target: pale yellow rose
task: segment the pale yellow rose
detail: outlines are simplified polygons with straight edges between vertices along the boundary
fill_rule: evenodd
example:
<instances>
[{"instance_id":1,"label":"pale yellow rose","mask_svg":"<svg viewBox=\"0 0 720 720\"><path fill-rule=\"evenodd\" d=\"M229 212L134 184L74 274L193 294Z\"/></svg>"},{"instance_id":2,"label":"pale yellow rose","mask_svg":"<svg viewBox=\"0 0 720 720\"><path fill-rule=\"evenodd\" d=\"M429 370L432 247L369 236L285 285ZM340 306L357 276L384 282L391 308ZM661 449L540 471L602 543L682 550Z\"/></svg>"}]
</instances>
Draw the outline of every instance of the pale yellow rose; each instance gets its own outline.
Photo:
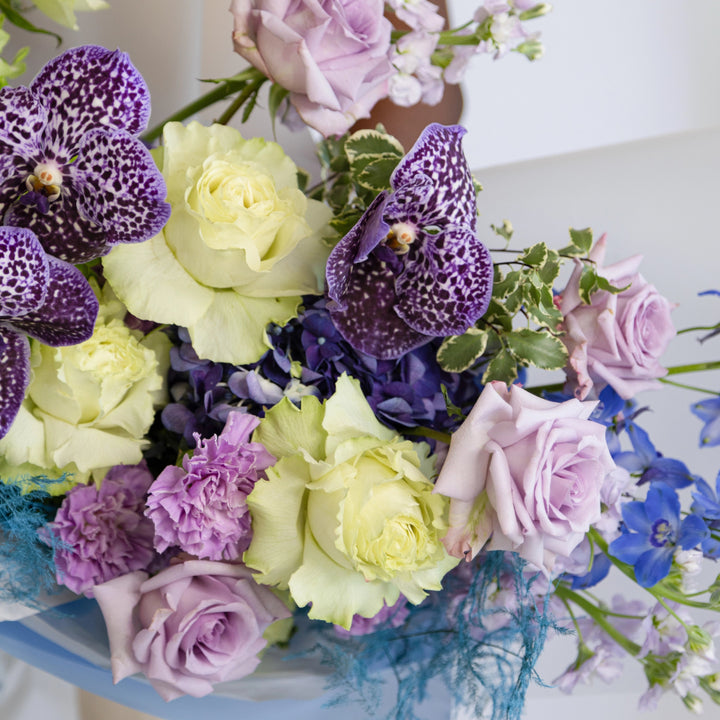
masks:
<instances>
[{"instance_id":1,"label":"pale yellow rose","mask_svg":"<svg viewBox=\"0 0 720 720\"><path fill-rule=\"evenodd\" d=\"M240 364L257 361L269 346L265 329L270 322L283 324L295 316L302 295L322 293L326 260L329 250L323 241L331 211L322 203L308 199L298 188L296 166L279 145L259 138L245 140L236 129L216 124L208 128L194 121L186 127L174 122L165 125L162 167L173 212L163 232L146 243L119 245L103 260L106 277L133 314L140 318L187 327L197 355L216 361Z\"/></svg>"},{"instance_id":2,"label":"pale yellow rose","mask_svg":"<svg viewBox=\"0 0 720 720\"><path fill-rule=\"evenodd\" d=\"M247 501L253 518L253 539L243 561L257 571L256 580L288 590L298 606L311 605L309 617L349 627L355 614L373 618L384 605L392 606L402 593L411 603L419 604L430 590L440 590L442 576L458 562L447 554L441 540L447 529L447 500L433 493L434 464L426 444L409 442L377 421L356 380L343 375L338 381L335 394L323 405L314 397L303 398L300 410L285 399L268 411L252 439L261 443L280 460L267 471L268 480L257 483Z\"/></svg>"},{"instance_id":3,"label":"pale yellow rose","mask_svg":"<svg viewBox=\"0 0 720 720\"><path fill-rule=\"evenodd\" d=\"M23 405L8 433L0 442L1 474L4 479L44 474L57 478L68 472L67 480L53 488L53 492L63 492L76 482L85 482L92 476L99 480L109 467L118 464L137 464L142 458L142 450L146 445L145 435L153 421L156 406L163 401L170 343L163 333L155 331L144 337L139 332L130 330L122 321L126 309L110 293L108 288L102 301L92 338L77 345L54 348L32 341L32 377Z\"/></svg>"}]
</instances>

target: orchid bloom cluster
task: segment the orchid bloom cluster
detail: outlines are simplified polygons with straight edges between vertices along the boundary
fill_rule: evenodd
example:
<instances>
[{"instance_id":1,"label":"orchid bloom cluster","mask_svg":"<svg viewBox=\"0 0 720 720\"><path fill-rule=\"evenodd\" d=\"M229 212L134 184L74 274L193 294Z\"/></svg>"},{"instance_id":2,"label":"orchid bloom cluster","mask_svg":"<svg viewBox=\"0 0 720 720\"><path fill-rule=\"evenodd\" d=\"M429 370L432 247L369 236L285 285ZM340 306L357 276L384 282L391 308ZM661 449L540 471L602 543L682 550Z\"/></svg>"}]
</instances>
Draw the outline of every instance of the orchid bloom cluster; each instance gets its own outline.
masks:
<instances>
[{"instance_id":1,"label":"orchid bloom cluster","mask_svg":"<svg viewBox=\"0 0 720 720\"><path fill-rule=\"evenodd\" d=\"M59 55L28 86L0 90L0 345L1 499L18 518L0 526L9 544L15 521L31 528L29 543L51 556L51 580L91 599L106 622L114 680L142 673L165 700L214 693L217 685L251 676L267 654L318 652L359 693L375 683L368 670L390 662L400 687L394 717L412 719L414 702L439 677L456 699L473 698L475 713L515 719L542 644L553 629L576 631L578 656L556 683L565 692L593 677L614 679L627 656L642 664L649 682L642 706L673 690L694 710L702 692L718 703L717 624L695 622L685 608L720 610L720 586L699 581L699 572L720 556L720 482L697 477L681 460L661 455L644 429L635 394L663 386L663 353L675 334L670 303L639 272L641 257L605 265L608 240L575 228L566 247L514 247L510 223L484 230L478 220L478 188L462 150L464 127L430 123L408 151L381 129L344 133L349 123L388 91L392 53L420 36L447 37L430 2L390 2L389 7L409 28L389 54L390 27L381 3L311 1L267 3L234 0L234 40L259 71L277 83L305 122L328 130L319 147L322 181L311 189L284 148L223 123L167 122L152 153L139 138L150 116L147 88L126 55L89 45ZM525 37L518 24L545 11L545 5L486 1L456 47L504 49L510 37ZM592 589L611 572L626 576L649 602L599 599ZM701 445L716 445L718 407L706 400L692 409L704 422ZM529 367L566 373L560 386L524 387ZM291 54L319 69L311 84ZM556 286L565 263L571 268L565 288ZM344 57L325 57L346 42L351 49ZM507 247L489 251L493 235ZM0 558L15 547L0 541ZM256 75L236 81L247 90Z\"/></svg>"}]
</instances>

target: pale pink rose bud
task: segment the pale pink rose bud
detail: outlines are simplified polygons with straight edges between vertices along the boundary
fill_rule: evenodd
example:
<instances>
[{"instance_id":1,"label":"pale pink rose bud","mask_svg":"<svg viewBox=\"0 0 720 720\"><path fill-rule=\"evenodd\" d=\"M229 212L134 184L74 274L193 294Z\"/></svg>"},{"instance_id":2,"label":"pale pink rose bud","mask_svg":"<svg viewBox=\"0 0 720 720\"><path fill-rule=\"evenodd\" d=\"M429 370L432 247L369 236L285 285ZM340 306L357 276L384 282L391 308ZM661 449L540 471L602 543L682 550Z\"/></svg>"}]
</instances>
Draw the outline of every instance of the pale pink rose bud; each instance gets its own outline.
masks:
<instances>
[{"instance_id":1,"label":"pale pink rose bud","mask_svg":"<svg viewBox=\"0 0 720 720\"><path fill-rule=\"evenodd\" d=\"M630 399L639 392L660 387L657 380L668 372L660 363L659 359L676 333L670 315L673 306L636 271L643 257L636 256L606 267L601 266L605 253L605 236L601 236L590 253L590 258L597 263L596 272L607 279L614 287L630 287L617 294L601 290L592 293L590 305L583 304L579 295L579 285L583 264L579 261L562 295L561 309L565 334L562 338L569 352L566 390L574 393L579 400L585 399L593 391L595 396L608 384L624 399Z\"/></svg>"}]
</instances>

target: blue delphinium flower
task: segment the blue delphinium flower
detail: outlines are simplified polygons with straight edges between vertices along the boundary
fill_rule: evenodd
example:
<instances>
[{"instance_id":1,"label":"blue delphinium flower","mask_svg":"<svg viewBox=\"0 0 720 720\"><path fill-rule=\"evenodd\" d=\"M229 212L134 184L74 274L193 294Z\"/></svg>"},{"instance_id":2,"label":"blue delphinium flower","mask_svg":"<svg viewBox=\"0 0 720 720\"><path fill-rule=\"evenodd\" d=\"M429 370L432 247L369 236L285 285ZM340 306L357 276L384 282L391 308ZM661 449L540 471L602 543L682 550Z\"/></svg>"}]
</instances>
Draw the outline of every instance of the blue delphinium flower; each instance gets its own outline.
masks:
<instances>
[{"instance_id":1,"label":"blue delphinium flower","mask_svg":"<svg viewBox=\"0 0 720 720\"><path fill-rule=\"evenodd\" d=\"M696 478L696 490L692 494L694 502L691 507L691 511L704 519L710 530L720 534L720 473L718 473L715 485L715 491L704 479ZM701 545L704 554L709 557L720 560L720 541L709 535Z\"/></svg>"},{"instance_id":2,"label":"blue delphinium flower","mask_svg":"<svg viewBox=\"0 0 720 720\"><path fill-rule=\"evenodd\" d=\"M690 550L700 544L708 535L708 529L705 523L698 515L690 514L680 521L680 502L677 494L670 486L660 483L651 486L644 501L634 501L626 503L621 507L624 523L623 534L612 542L609 547L610 554L622 561L633 566L637 582L644 587L651 587L666 577L670 571L675 549Z\"/></svg>"},{"instance_id":3,"label":"blue delphinium flower","mask_svg":"<svg viewBox=\"0 0 720 720\"><path fill-rule=\"evenodd\" d=\"M650 483L663 483L672 488L678 489L691 485L695 479L684 463L678 460L664 457L655 448L646 431L631 422L625 427L633 447L633 451L625 451L615 452L611 451L616 464L624 468L634 476L638 477L638 484Z\"/></svg>"},{"instance_id":4,"label":"blue delphinium flower","mask_svg":"<svg viewBox=\"0 0 720 720\"><path fill-rule=\"evenodd\" d=\"M158 233L169 217L170 208L164 201L166 185L148 150L136 136L145 128L150 114L150 99L146 83L124 53L95 46L83 46L66 51L49 62L27 87L0 89L0 210L7 224L33 229L48 254L73 263L82 263L106 254L117 243L143 241Z\"/></svg>"},{"instance_id":5,"label":"blue delphinium flower","mask_svg":"<svg viewBox=\"0 0 720 720\"><path fill-rule=\"evenodd\" d=\"M690 408L692 413L702 420L704 425L700 433L700 447L710 447L720 444L720 397L706 399L693 404Z\"/></svg>"},{"instance_id":6,"label":"blue delphinium flower","mask_svg":"<svg viewBox=\"0 0 720 720\"><path fill-rule=\"evenodd\" d=\"M476 234L477 209L473 182L461 145L464 127L433 124L425 129L413 147L396 168L390 180L392 191L379 194L355 226L334 248L327 262L326 273L333 322L347 341L358 350L378 358L396 358L436 337L462 334L481 317L487 308L492 292L493 267L490 254Z\"/></svg>"}]
</instances>

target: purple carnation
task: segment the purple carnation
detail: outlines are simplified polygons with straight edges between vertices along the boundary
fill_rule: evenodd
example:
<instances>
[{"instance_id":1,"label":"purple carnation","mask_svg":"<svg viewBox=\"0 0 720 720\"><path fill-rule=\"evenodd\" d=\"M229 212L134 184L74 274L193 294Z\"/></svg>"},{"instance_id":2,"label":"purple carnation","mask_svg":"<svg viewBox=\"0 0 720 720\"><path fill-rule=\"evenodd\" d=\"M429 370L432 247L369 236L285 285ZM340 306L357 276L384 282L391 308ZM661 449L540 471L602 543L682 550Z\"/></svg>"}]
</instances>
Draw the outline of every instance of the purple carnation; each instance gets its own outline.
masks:
<instances>
[{"instance_id":1,"label":"purple carnation","mask_svg":"<svg viewBox=\"0 0 720 720\"><path fill-rule=\"evenodd\" d=\"M178 546L184 551L202 559L218 560L233 560L239 557L249 545L251 533L251 522L246 502L246 498L258 480L264 477L264 470L276 461L260 443L248 442L251 433L260 421L257 417L238 411L230 412L224 431L206 440L195 435L197 447L193 456L184 456L182 468L175 466L166 467L151 487L145 514L155 524L155 546L160 553L172 546Z\"/></svg>"},{"instance_id":2,"label":"purple carnation","mask_svg":"<svg viewBox=\"0 0 720 720\"><path fill-rule=\"evenodd\" d=\"M92 597L94 586L133 571L145 569L154 558L152 523L143 517L144 497L153 479L144 462L136 466L115 466L108 472L99 489L93 485L78 485L67 494L53 522L46 526L44 534L46 539L50 535L54 536L57 581L76 593Z\"/></svg>"}]
</instances>

